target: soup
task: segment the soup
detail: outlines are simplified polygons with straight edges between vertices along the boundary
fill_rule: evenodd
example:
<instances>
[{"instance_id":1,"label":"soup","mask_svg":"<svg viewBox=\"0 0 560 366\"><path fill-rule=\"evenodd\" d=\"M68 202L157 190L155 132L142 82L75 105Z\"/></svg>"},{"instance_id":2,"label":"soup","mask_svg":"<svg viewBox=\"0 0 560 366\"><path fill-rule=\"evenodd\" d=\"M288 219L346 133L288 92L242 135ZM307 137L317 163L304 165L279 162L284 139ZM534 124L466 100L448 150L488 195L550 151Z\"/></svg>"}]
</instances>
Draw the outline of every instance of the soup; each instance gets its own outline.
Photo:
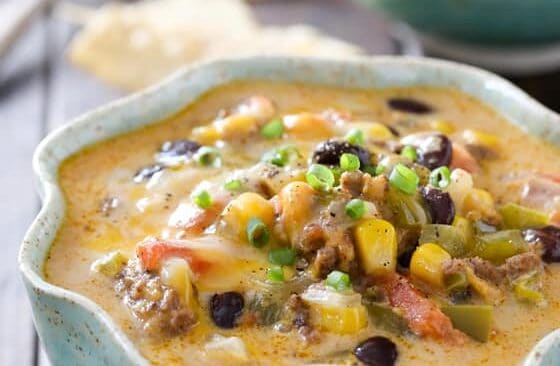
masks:
<instances>
[{"instance_id":1,"label":"soup","mask_svg":"<svg viewBox=\"0 0 560 366\"><path fill-rule=\"evenodd\" d=\"M456 90L423 87L359 90L288 83L235 82L213 90L171 118L84 149L63 163L58 176L67 201L66 216L43 270L49 282L89 297L108 313L149 361L157 365L308 365L317 364L355 365L512 365L520 362L536 341L560 325L560 229L560 150L515 128L481 102Z\"/></svg>"}]
</instances>

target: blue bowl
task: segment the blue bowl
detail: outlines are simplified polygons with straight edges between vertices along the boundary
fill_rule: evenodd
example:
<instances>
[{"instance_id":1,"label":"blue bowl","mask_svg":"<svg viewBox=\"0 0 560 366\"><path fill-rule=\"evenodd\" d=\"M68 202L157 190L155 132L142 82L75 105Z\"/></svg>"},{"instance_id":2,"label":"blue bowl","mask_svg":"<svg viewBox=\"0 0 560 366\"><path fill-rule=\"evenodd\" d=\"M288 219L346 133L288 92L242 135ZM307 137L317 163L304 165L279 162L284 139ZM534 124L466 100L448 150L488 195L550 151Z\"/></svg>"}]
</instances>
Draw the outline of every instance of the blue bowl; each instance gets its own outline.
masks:
<instances>
[{"instance_id":1,"label":"blue bowl","mask_svg":"<svg viewBox=\"0 0 560 366\"><path fill-rule=\"evenodd\" d=\"M403 20L420 32L431 34L445 38L467 42L485 44L520 45L552 43L560 41L560 1L556 0L360 0L361 2L374 7L398 19Z\"/></svg>"},{"instance_id":2,"label":"blue bowl","mask_svg":"<svg viewBox=\"0 0 560 366\"><path fill-rule=\"evenodd\" d=\"M400 86L428 85L457 88L484 101L513 124L517 125L529 132L560 145L560 116L542 106L508 81L488 72L455 63L418 58L392 57L365 58L352 61L342 61L281 57L260 57L217 61L182 71L161 84L83 115L45 138L35 152L33 165L39 184L43 207L24 238L19 255L19 267L31 302L35 326L49 358L54 365L78 365L87 366L108 365L123 366L148 364L139 351L106 312L91 300L77 293L52 285L46 281L43 270L49 250L64 219L65 201L57 179L58 168L65 159L87 146L136 129L174 114L213 88L237 80L263 80L299 82L344 87L377 88ZM524 362L524 366L560 366L560 330L550 334L536 347Z\"/></svg>"}]
</instances>

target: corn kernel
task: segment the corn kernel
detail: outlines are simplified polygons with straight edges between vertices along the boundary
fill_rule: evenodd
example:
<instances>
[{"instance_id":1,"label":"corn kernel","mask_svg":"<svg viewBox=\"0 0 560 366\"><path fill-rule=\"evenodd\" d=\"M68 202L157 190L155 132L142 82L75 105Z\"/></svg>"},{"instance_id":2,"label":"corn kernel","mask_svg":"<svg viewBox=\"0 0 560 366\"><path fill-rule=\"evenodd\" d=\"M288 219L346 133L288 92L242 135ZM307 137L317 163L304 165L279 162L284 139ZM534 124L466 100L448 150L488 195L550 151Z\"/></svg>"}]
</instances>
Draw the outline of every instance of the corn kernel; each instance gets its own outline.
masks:
<instances>
[{"instance_id":1,"label":"corn kernel","mask_svg":"<svg viewBox=\"0 0 560 366\"><path fill-rule=\"evenodd\" d=\"M362 267L367 274L380 274L395 271L396 267L397 253L397 238L395 229L392 224L384 220L378 219L367 219L359 223L354 230L354 234L357 244L357 248Z\"/></svg>"},{"instance_id":2,"label":"corn kernel","mask_svg":"<svg viewBox=\"0 0 560 366\"><path fill-rule=\"evenodd\" d=\"M220 139L220 132L213 126L203 126L197 127L192 129L191 135L192 139L204 145L210 145Z\"/></svg>"},{"instance_id":3,"label":"corn kernel","mask_svg":"<svg viewBox=\"0 0 560 366\"><path fill-rule=\"evenodd\" d=\"M349 307L343 306L329 306L316 304L312 304L311 309L311 319L321 330L341 334L353 334L366 327L368 323L368 316L366 308L362 305L358 305Z\"/></svg>"},{"instance_id":4,"label":"corn kernel","mask_svg":"<svg viewBox=\"0 0 560 366\"><path fill-rule=\"evenodd\" d=\"M393 138L394 136L390 129L386 126L380 123L374 122L369 127L366 131L365 131L367 135L375 139L377 139L384 140Z\"/></svg>"},{"instance_id":5,"label":"corn kernel","mask_svg":"<svg viewBox=\"0 0 560 366\"><path fill-rule=\"evenodd\" d=\"M272 203L256 193L250 192L245 192L230 202L223 212L222 219L225 224L233 233L241 238L245 238L245 232L247 224L251 218L259 218L269 229L274 224L274 209Z\"/></svg>"},{"instance_id":6,"label":"corn kernel","mask_svg":"<svg viewBox=\"0 0 560 366\"><path fill-rule=\"evenodd\" d=\"M436 244L430 243L426 243L418 247L413 254L410 264L410 273L413 278L442 289L445 288L444 280L444 276L442 268L443 263L452 257L442 248Z\"/></svg>"},{"instance_id":7,"label":"corn kernel","mask_svg":"<svg viewBox=\"0 0 560 366\"><path fill-rule=\"evenodd\" d=\"M498 217L493 198L489 192L485 190L475 188L468 192L463 200L462 211L468 215L466 216L475 220L483 218L490 222L495 222Z\"/></svg>"},{"instance_id":8,"label":"corn kernel","mask_svg":"<svg viewBox=\"0 0 560 366\"><path fill-rule=\"evenodd\" d=\"M455 130L455 126L449 122L442 120L434 120L430 122L430 128L433 130L440 132L444 134L451 134L456 131Z\"/></svg>"}]
</instances>

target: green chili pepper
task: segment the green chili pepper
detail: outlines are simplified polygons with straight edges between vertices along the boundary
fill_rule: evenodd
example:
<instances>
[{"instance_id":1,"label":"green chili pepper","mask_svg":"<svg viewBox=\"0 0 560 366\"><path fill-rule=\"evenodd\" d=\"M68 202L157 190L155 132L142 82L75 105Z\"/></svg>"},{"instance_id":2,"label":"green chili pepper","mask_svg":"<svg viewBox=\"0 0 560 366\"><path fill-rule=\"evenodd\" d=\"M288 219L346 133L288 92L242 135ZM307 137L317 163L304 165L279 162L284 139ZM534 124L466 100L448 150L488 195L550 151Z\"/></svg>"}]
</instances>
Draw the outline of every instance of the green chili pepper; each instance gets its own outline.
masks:
<instances>
[{"instance_id":1,"label":"green chili pepper","mask_svg":"<svg viewBox=\"0 0 560 366\"><path fill-rule=\"evenodd\" d=\"M434 224L423 226L419 240L419 244L430 243L437 244L447 251L452 257L459 257L464 256L467 252L467 247L463 233L456 227L450 225Z\"/></svg>"},{"instance_id":2,"label":"green chili pepper","mask_svg":"<svg viewBox=\"0 0 560 366\"><path fill-rule=\"evenodd\" d=\"M490 233L478 236L473 252L473 254L497 264L501 264L508 258L514 255L527 251L527 244L521 236L519 230L505 230L492 233Z\"/></svg>"},{"instance_id":3,"label":"green chili pepper","mask_svg":"<svg viewBox=\"0 0 560 366\"><path fill-rule=\"evenodd\" d=\"M516 279L513 283L513 290L514 294L518 300L524 301L537 304L544 301L544 296L541 290L542 284L540 283L540 279L537 272L531 272Z\"/></svg>"},{"instance_id":4,"label":"green chili pepper","mask_svg":"<svg viewBox=\"0 0 560 366\"><path fill-rule=\"evenodd\" d=\"M366 303L365 305L368 311L370 318L374 321L375 325L388 331L392 333L398 334L402 334L408 330L408 324L406 320L389 306L377 303Z\"/></svg>"},{"instance_id":5,"label":"green chili pepper","mask_svg":"<svg viewBox=\"0 0 560 366\"><path fill-rule=\"evenodd\" d=\"M469 285L467 277L465 273L461 272L456 272L458 273L453 273L449 275L444 278L444 282L446 287L446 290L451 293L451 292L462 291L466 289Z\"/></svg>"},{"instance_id":6,"label":"green chili pepper","mask_svg":"<svg viewBox=\"0 0 560 366\"><path fill-rule=\"evenodd\" d=\"M505 229L522 229L530 227L545 226L548 222L548 217L546 213L542 212L512 203L508 203L500 208L499 211L502 217L502 222Z\"/></svg>"},{"instance_id":7,"label":"green chili pepper","mask_svg":"<svg viewBox=\"0 0 560 366\"><path fill-rule=\"evenodd\" d=\"M462 304L460 305L446 305L441 308L442 312L448 316L452 322L454 327L468 335L474 339L483 342L487 342L492 328L493 318L493 307L489 305L478 305Z\"/></svg>"}]
</instances>

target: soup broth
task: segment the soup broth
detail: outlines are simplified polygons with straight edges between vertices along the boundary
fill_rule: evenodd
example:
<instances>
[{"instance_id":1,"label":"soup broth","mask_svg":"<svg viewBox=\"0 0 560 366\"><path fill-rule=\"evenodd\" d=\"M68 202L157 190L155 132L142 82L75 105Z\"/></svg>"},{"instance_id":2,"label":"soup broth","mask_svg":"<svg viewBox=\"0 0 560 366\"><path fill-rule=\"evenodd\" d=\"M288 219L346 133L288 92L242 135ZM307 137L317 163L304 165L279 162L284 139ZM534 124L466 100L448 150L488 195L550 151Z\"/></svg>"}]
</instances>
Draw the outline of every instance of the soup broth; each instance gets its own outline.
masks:
<instances>
[{"instance_id":1,"label":"soup broth","mask_svg":"<svg viewBox=\"0 0 560 366\"><path fill-rule=\"evenodd\" d=\"M84 149L63 163L58 176L66 201L66 216L45 264L45 276L50 283L86 295L106 311L149 361L157 365L246 365L373 364L378 356L388 365L517 365L539 339L560 325L560 275L555 251L560 249L560 150L518 129L481 102L456 90L427 87L360 90L277 82L253 81L233 83L217 88L168 119Z\"/></svg>"}]
</instances>

